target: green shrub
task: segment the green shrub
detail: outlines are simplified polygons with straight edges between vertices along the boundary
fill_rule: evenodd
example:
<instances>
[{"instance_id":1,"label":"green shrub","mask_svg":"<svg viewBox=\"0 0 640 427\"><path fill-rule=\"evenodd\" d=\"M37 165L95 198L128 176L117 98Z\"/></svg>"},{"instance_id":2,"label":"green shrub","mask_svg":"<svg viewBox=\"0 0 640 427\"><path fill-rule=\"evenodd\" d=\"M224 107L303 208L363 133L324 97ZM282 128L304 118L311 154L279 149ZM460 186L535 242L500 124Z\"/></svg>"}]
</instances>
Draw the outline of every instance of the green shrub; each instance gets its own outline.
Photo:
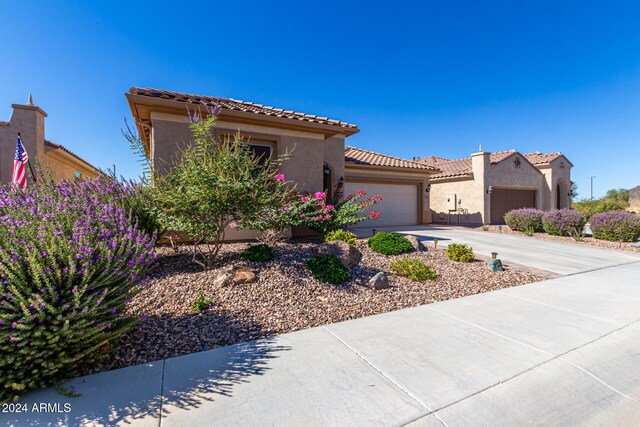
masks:
<instances>
[{"instance_id":1,"label":"green shrub","mask_svg":"<svg viewBox=\"0 0 640 427\"><path fill-rule=\"evenodd\" d=\"M407 239L398 233L394 232L389 233L383 232L378 232L376 235L368 239L367 244L375 252L385 255L396 255L413 251L413 247Z\"/></svg>"},{"instance_id":2,"label":"green shrub","mask_svg":"<svg viewBox=\"0 0 640 427\"><path fill-rule=\"evenodd\" d=\"M531 235L536 231L542 231L543 229L542 221L544 214L544 212L540 210L532 208L523 208L521 209L517 209L507 212L504 217L505 222L512 230L524 232L526 231Z\"/></svg>"},{"instance_id":3,"label":"green shrub","mask_svg":"<svg viewBox=\"0 0 640 427\"><path fill-rule=\"evenodd\" d=\"M612 189L607 192L605 196L600 199L594 200L582 200L578 202L573 202L571 206L573 209L583 213L589 218L595 214L613 211L625 211L629 206L629 191L622 189Z\"/></svg>"},{"instance_id":4,"label":"green shrub","mask_svg":"<svg viewBox=\"0 0 640 427\"><path fill-rule=\"evenodd\" d=\"M231 140L218 140L214 135L215 114L199 122L195 116L191 125L194 142L184 148L179 157L170 167L169 173L154 168L152 197L161 214L160 218L167 229L186 233L195 240L192 260L206 269L210 268L221 247L226 226L236 226L239 222L250 224L252 220L259 218L267 211L275 207L283 207L282 203L287 201L292 191L276 168L288 155L271 158L266 166L253 153L248 143L238 134ZM266 229L272 226L270 222L264 225Z\"/></svg>"},{"instance_id":5,"label":"green shrub","mask_svg":"<svg viewBox=\"0 0 640 427\"><path fill-rule=\"evenodd\" d=\"M419 259L409 258L403 258L392 262L390 265L392 270L398 275L407 277L412 280L422 282L428 280L432 280L436 278L436 273L434 269Z\"/></svg>"},{"instance_id":6,"label":"green shrub","mask_svg":"<svg viewBox=\"0 0 640 427\"><path fill-rule=\"evenodd\" d=\"M199 312L203 311L207 309L211 306L212 302L209 300L205 298L204 293L201 289L198 296L192 305L192 309L197 312Z\"/></svg>"},{"instance_id":7,"label":"green shrub","mask_svg":"<svg viewBox=\"0 0 640 427\"><path fill-rule=\"evenodd\" d=\"M105 354L109 344L135 325L137 319L126 316L127 303L139 290L154 257L153 248L155 240L136 227L124 197L126 193L118 182L106 178L85 182L62 182L58 184L41 179L38 184L25 189L8 186L0 187L0 373L0 402L14 400L26 391L50 385L79 373L80 364L86 365L94 363Z\"/></svg>"},{"instance_id":8,"label":"green shrub","mask_svg":"<svg viewBox=\"0 0 640 427\"><path fill-rule=\"evenodd\" d=\"M272 260L274 257L273 253L272 248L265 244L258 244L260 245L251 246L243 251L240 257L243 260L254 262L266 262Z\"/></svg>"},{"instance_id":9,"label":"green shrub","mask_svg":"<svg viewBox=\"0 0 640 427\"><path fill-rule=\"evenodd\" d=\"M323 241L328 242L337 240L339 241L343 241L351 245L355 245L357 238L356 234L351 232L340 229L338 230L332 231L326 234Z\"/></svg>"},{"instance_id":10,"label":"green shrub","mask_svg":"<svg viewBox=\"0 0 640 427\"><path fill-rule=\"evenodd\" d=\"M349 280L350 278L348 271L335 255L325 255L321 256L313 256L311 260L306 263L306 267L312 272L313 277L321 281L333 284L340 284Z\"/></svg>"},{"instance_id":11,"label":"green shrub","mask_svg":"<svg viewBox=\"0 0 640 427\"><path fill-rule=\"evenodd\" d=\"M599 239L612 241L633 242L637 241L640 236L640 215L634 213L614 211L615 212L606 212L595 214L590 218L590 225L592 232L594 238Z\"/></svg>"},{"instance_id":12,"label":"green shrub","mask_svg":"<svg viewBox=\"0 0 640 427\"><path fill-rule=\"evenodd\" d=\"M489 231L490 229L490 227L489 226L485 224L486 225L482 225L482 227L481 227L483 231Z\"/></svg>"},{"instance_id":13,"label":"green shrub","mask_svg":"<svg viewBox=\"0 0 640 427\"><path fill-rule=\"evenodd\" d=\"M448 245L446 252L446 255L451 259L455 261L464 262L470 262L474 260L474 254L472 248L465 244L457 244L453 243Z\"/></svg>"}]
</instances>

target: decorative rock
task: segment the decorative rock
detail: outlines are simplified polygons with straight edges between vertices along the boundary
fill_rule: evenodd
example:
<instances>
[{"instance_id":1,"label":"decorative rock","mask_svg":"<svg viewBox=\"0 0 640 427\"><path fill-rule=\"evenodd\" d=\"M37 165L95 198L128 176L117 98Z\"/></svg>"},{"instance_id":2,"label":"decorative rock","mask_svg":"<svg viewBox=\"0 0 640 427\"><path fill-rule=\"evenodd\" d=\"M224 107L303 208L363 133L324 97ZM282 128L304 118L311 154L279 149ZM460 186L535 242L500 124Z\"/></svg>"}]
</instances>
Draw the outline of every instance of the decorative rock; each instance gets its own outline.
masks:
<instances>
[{"instance_id":1,"label":"decorative rock","mask_svg":"<svg viewBox=\"0 0 640 427\"><path fill-rule=\"evenodd\" d=\"M374 290L378 290L388 288L389 284L387 276L383 271L376 273L369 281L369 287Z\"/></svg>"},{"instance_id":2,"label":"decorative rock","mask_svg":"<svg viewBox=\"0 0 640 427\"><path fill-rule=\"evenodd\" d=\"M235 285L255 282L257 278L255 270L249 268L232 266L221 271L215 279L211 282L211 286L215 289L217 289L231 285Z\"/></svg>"},{"instance_id":3,"label":"decorative rock","mask_svg":"<svg viewBox=\"0 0 640 427\"><path fill-rule=\"evenodd\" d=\"M426 250L426 249L423 243L419 240L418 240L416 236L412 235L405 235L404 237L410 242L414 249L416 251L420 252Z\"/></svg>"},{"instance_id":4,"label":"decorative rock","mask_svg":"<svg viewBox=\"0 0 640 427\"><path fill-rule=\"evenodd\" d=\"M362 255L358 249L354 246L342 241L332 241L319 245L314 251L316 255L335 255L341 262L345 268L350 269L356 266L360 262Z\"/></svg>"},{"instance_id":5,"label":"decorative rock","mask_svg":"<svg viewBox=\"0 0 640 427\"><path fill-rule=\"evenodd\" d=\"M233 274L232 280L233 284L240 284L251 283L255 282L257 278L256 271L249 268L242 267L234 269Z\"/></svg>"}]
</instances>

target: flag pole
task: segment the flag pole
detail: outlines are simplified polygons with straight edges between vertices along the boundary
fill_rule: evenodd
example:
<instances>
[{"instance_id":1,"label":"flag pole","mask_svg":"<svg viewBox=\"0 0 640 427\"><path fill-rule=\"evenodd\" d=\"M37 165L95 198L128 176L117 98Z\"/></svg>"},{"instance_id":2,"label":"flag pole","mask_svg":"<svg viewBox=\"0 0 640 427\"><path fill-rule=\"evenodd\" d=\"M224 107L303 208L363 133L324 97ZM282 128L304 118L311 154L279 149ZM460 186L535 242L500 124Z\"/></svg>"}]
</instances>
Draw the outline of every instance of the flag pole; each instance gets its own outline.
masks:
<instances>
[{"instance_id":1,"label":"flag pole","mask_svg":"<svg viewBox=\"0 0 640 427\"><path fill-rule=\"evenodd\" d=\"M30 171L35 184L37 184L37 180L33 170L30 162L30 158L28 158L27 162L29 166ZM22 143L21 135L19 131L17 134L21 141Z\"/></svg>"}]
</instances>

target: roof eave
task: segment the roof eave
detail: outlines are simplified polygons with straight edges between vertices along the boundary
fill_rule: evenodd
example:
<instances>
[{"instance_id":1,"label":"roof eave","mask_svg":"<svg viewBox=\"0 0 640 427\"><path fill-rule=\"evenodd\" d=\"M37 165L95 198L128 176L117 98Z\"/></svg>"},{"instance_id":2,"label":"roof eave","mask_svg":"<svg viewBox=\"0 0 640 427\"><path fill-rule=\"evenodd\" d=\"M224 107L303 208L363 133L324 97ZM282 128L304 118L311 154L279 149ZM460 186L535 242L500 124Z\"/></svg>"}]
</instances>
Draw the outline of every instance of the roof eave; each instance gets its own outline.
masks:
<instances>
[{"instance_id":1,"label":"roof eave","mask_svg":"<svg viewBox=\"0 0 640 427\"><path fill-rule=\"evenodd\" d=\"M413 168L397 166L374 165L368 164L361 164L348 161L345 161L345 168L348 167L358 169L382 170L389 171L394 171L401 170L406 172L421 173L426 173L430 175L436 174L441 172L439 170L418 168Z\"/></svg>"},{"instance_id":2,"label":"roof eave","mask_svg":"<svg viewBox=\"0 0 640 427\"><path fill-rule=\"evenodd\" d=\"M230 119L240 123L258 124L270 127L283 128L323 134L326 139L341 135L348 137L361 131L356 127L347 127L339 125L332 125L312 122L249 112L223 109L219 115L220 118ZM166 99L154 98L148 96L125 93L128 102L148 156L148 151L150 142L150 118L144 117L140 107L145 106L151 111L162 112L187 116L187 106L196 108L202 105ZM145 127L149 127L146 131Z\"/></svg>"}]
</instances>

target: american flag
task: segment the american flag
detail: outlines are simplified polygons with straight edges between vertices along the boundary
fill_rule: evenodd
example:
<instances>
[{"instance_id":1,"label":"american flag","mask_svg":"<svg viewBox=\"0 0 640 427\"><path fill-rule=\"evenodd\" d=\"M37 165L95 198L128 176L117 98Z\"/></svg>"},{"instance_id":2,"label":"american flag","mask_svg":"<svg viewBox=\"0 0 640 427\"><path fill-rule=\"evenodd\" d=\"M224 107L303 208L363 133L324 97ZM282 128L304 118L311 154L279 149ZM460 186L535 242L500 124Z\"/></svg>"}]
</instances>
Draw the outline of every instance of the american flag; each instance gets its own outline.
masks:
<instances>
[{"instance_id":1,"label":"american flag","mask_svg":"<svg viewBox=\"0 0 640 427\"><path fill-rule=\"evenodd\" d=\"M14 159L13 173L12 178L12 183L17 184L21 188L25 188L27 184L26 181L26 171L25 167L28 160L28 155L22 143L20 135L18 135L15 158Z\"/></svg>"}]
</instances>

